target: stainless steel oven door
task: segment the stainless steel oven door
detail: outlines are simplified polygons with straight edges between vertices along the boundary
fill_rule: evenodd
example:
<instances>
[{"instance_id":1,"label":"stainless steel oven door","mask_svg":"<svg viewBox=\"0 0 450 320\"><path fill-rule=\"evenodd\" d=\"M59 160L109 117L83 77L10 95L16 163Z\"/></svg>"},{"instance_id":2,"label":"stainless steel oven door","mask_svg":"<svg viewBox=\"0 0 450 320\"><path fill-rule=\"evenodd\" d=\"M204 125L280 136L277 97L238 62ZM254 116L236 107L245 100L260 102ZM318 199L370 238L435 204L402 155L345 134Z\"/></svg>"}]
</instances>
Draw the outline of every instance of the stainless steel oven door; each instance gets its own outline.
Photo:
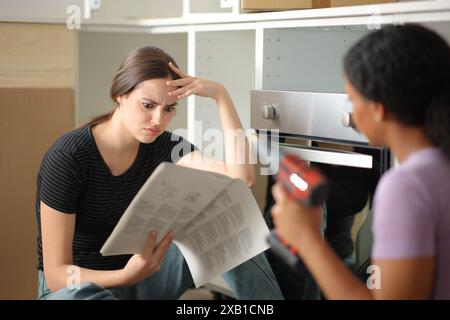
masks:
<instances>
[{"instance_id":1,"label":"stainless steel oven door","mask_svg":"<svg viewBox=\"0 0 450 320\"><path fill-rule=\"evenodd\" d=\"M271 193L272 186L276 181L276 177L282 157L287 154L294 154L309 162L311 166L318 168L327 178L330 183L330 194L326 202L326 218L324 224L324 236L335 252L361 277L365 276L366 264L370 262L370 256L372 240L371 227L371 201L376 183L386 169L388 156L385 149L348 143L332 143L328 141L325 144L316 137L295 137L291 134L274 137L266 134L258 134L256 140L259 150L258 156L260 160L264 160L265 164L261 163L259 170L266 169L267 177L260 179L267 181L264 214L267 223L270 228L274 227L271 217L271 209L274 204L274 200ZM301 284L306 281L311 281L306 272L301 277L291 272L282 260L269 250L267 254L270 263L279 282L283 292L289 299L310 298L314 295Z\"/></svg>"},{"instance_id":2,"label":"stainless steel oven door","mask_svg":"<svg viewBox=\"0 0 450 320\"><path fill-rule=\"evenodd\" d=\"M255 133L250 138L254 158L259 160L258 161L261 166L261 175L273 175L278 173L279 161L282 156L288 154L294 154L307 161L313 163L317 163L338 166L343 166L368 169L374 169L374 160L372 155L353 151L353 145L347 144L343 145L327 143L327 147L323 147L314 140L301 139L302 143L291 143L279 142L286 139L283 137ZM328 147L332 145L335 147Z\"/></svg>"}]
</instances>

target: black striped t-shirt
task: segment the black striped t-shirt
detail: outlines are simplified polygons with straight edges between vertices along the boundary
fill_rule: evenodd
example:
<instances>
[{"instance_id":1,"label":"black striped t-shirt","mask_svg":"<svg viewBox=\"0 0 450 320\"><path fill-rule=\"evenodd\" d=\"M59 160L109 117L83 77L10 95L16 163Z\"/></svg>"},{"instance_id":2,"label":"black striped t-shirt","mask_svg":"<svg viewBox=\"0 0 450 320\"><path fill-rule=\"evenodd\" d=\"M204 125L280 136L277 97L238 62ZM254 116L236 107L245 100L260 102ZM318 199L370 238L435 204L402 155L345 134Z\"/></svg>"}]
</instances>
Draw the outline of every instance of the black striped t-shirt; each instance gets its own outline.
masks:
<instances>
[{"instance_id":1,"label":"black striped t-shirt","mask_svg":"<svg viewBox=\"0 0 450 320\"><path fill-rule=\"evenodd\" d=\"M182 138L167 131L162 134L153 142L148 144L140 143L136 159L129 169L119 176L113 176L100 154L92 134L92 127L88 126L76 129L61 136L50 148L44 156L37 178L36 216L38 225L38 268L43 270L41 227L40 222L40 200L52 208L67 214L76 214L76 220L73 244L73 264L85 268L100 270L114 270L123 268L131 255L123 255L102 257L99 251L133 198L158 165L162 162L176 162L177 158L172 156L172 151L180 157L194 150L194 146Z\"/></svg>"}]
</instances>

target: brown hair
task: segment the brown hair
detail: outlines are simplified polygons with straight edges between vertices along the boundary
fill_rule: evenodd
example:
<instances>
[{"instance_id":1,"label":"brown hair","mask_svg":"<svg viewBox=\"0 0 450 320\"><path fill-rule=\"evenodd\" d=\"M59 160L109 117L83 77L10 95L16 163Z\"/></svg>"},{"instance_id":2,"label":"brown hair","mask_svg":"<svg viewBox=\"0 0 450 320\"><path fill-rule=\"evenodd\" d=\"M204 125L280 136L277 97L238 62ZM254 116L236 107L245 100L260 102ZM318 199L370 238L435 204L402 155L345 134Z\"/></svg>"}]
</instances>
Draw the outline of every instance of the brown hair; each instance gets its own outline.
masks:
<instances>
[{"instance_id":1,"label":"brown hair","mask_svg":"<svg viewBox=\"0 0 450 320\"><path fill-rule=\"evenodd\" d=\"M133 50L122 62L119 67L114 76L110 90L110 98L118 105L117 97L131 93L139 83L147 80L165 78L169 77L173 79L179 79L178 75L170 69L169 62L178 67L174 59L162 50L156 47L148 46ZM84 127L92 125L96 125L111 119L115 109L108 113L95 117L85 124Z\"/></svg>"}]
</instances>

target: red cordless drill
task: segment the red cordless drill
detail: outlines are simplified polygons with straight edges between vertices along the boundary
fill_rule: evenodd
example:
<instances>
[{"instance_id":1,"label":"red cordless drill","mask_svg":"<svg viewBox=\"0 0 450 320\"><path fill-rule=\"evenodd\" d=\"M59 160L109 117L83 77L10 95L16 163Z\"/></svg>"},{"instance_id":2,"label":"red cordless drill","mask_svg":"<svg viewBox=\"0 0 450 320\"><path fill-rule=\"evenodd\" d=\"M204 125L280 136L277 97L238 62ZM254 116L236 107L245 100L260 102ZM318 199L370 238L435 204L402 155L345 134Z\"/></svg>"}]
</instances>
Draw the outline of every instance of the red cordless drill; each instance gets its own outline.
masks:
<instances>
[{"instance_id":1,"label":"red cordless drill","mask_svg":"<svg viewBox=\"0 0 450 320\"><path fill-rule=\"evenodd\" d=\"M307 162L297 156L292 154L288 154L282 159L277 177L277 181L281 183L288 195L304 205L313 206L321 205L328 198L329 186L327 180L318 169L308 166ZM273 229L267 240L274 252L280 256L290 265L294 267L298 267L302 265L298 255L298 249L292 246L278 236Z\"/></svg>"}]
</instances>

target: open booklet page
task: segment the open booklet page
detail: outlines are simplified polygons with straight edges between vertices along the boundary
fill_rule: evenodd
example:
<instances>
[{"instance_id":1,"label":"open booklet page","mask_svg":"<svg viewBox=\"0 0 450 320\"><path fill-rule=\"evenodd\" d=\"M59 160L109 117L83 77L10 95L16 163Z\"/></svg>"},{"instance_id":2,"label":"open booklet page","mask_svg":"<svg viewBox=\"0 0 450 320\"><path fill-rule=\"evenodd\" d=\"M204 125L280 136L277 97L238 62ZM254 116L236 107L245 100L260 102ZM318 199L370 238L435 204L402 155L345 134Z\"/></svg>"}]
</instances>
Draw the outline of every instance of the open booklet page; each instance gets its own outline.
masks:
<instances>
[{"instance_id":1,"label":"open booklet page","mask_svg":"<svg viewBox=\"0 0 450 320\"><path fill-rule=\"evenodd\" d=\"M184 225L202 211L211 200L232 181L229 177L222 175L186 168L169 163L161 163L155 170L136 195L124 213L113 231L99 252L105 256L109 255L143 253L151 230L157 230L157 242L158 244L169 230L175 231Z\"/></svg>"},{"instance_id":2,"label":"open booklet page","mask_svg":"<svg viewBox=\"0 0 450 320\"><path fill-rule=\"evenodd\" d=\"M269 247L265 240L268 235L269 231L254 197L246 185L240 180L233 180L208 206L187 225L182 229L178 231L175 242L182 252L189 266L196 288L213 279L219 275L235 267L267 249Z\"/></svg>"},{"instance_id":3,"label":"open booklet page","mask_svg":"<svg viewBox=\"0 0 450 320\"><path fill-rule=\"evenodd\" d=\"M169 163L161 163L134 198L100 251L104 255L143 253L150 231L154 229L158 232L157 243L170 230L174 230L174 243L179 247L187 262L197 287L236 266L268 248L264 238L269 232L254 198L247 186L241 180L234 180L224 175L182 167Z\"/></svg>"}]
</instances>

